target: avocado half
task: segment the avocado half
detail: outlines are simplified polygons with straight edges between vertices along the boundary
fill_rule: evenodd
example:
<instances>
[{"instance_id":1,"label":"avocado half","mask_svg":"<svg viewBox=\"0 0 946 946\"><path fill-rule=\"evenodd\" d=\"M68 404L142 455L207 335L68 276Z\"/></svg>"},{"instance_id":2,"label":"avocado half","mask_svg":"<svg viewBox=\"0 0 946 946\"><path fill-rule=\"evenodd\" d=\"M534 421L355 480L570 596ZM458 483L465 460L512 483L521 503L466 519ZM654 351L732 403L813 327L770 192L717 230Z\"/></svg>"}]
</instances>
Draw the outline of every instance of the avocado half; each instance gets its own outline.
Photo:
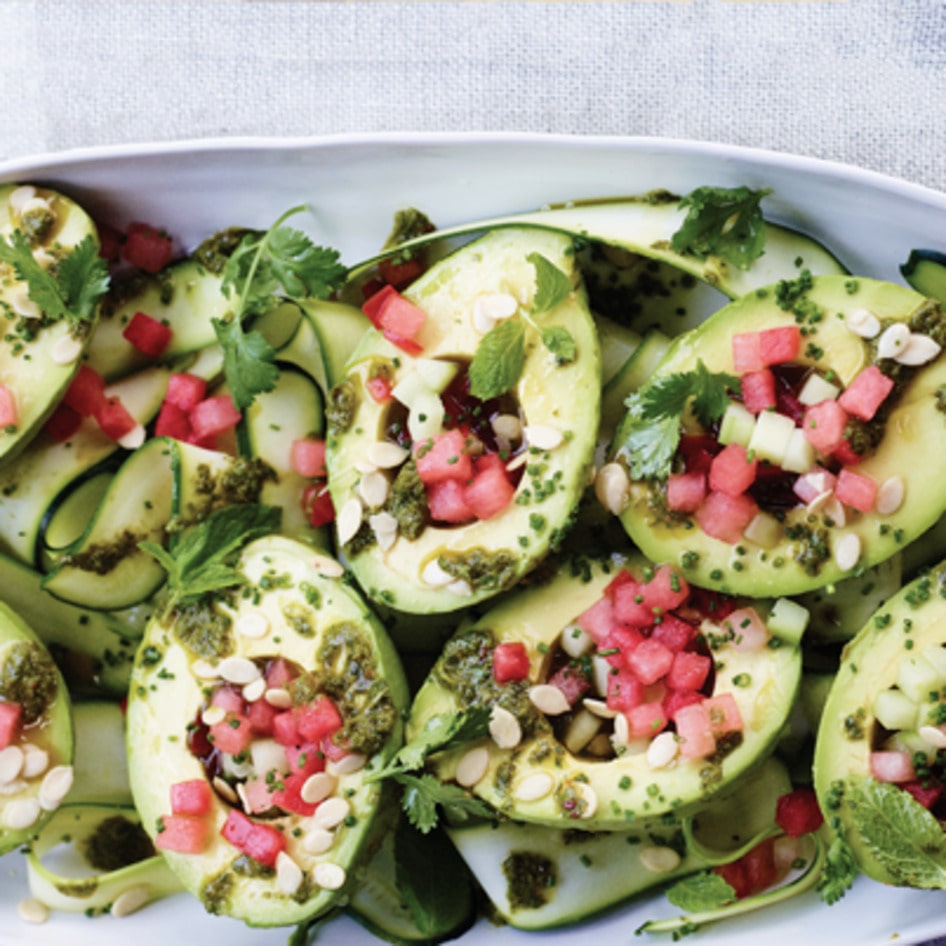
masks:
<instances>
[{"instance_id":1,"label":"avocado half","mask_svg":"<svg viewBox=\"0 0 946 946\"><path fill-rule=\"evenodd\" d=\"M25 446L53 411L79 367L98 318L97 310L89 321L74 326L67 318L44 323L45 312L31 299L29 285L7 264L0 262L0 308L14 316L0 351L0 375L14 396L18 413L17 423L0 429L0 460L13 455ZM11 233L17 230L26 237L37 261L46 269L86 238L91 238L96 252L100 242L95 224L81 207L63 194L45 188L9 184L0 186L0 238L7 242Z\"/></svg>"},{"instance_id":2,"label":"avocado half","mask_svg":"<svg viewBox=\"0 0 946 946\"><path fill-rule=\"evenodd\" d=\"M883 883L904 886L946 888L946 836L939 821L898 784L878 781L872 772L872 752L888 750L909 752L917 769L916 784L936 785L941 776L943 748L937 734L946 701L946 604L942 591L946 578L946 563L941 563L906 586L883 606L844 649L843 659L829 691L818 730L814 763L814 785L830 828L846 842L862 872ZM919 835L923 843L906 856L903 848L915 845ZM902 848L890 842L898 834L904 839Z\"/></svg>"},{"instance_id":3,"label":"avocado half","mask_svg":"<svg viewBox=\"0 0 946 946\"><path fill-rule=\"evenodd\" d=\"M553 579L507 597L473 623L457 631L415 697L407 726L407 740L415 738L435 716L455 714L477 706L506 709L519 720L523 737L513 747L502 748L494 734L435 756L430 762L436 775L444 781L457 780L472 751L486 752L486 763L470 790L506 817L518 821L586 830L622 830L672 811L679 813L715 797L769 754L790 712L800 679L800 646L773 637L762 649L744 649L721 634L708 643L715 669L708 696L732 695L744 724L741 736L709 757L656 760L641 739L628 749L603 756L567 748L569 725L576 715L589 713L581 701L555 721L533 704L532 687L545 682L553 668L561 665L563 639L574 632L579 615L598 603L622 568L641 581L653 568L638 555L631 559L585 560L564 564ZM530 660L527 680L514 684L493 682L493 652L499 643L522 642ZM610 738L614 720L600 719L602 736ZM590 650L577 659L579 663L599 658ZM755 602L761 616L768 614L764 602ZM714 631L704 625L704 639L711 639Z\"/></svg>"},{"instance_id":4,"label":"avocado half","mask_svg":"<svg viewBox=\"0 0 946 946\"><path fill-rule=\"evenodd\" d=\"M759 544L746 540L733 545L704 533L691 514L665 512L666 479L631 480L630 501L619 518L634 543L652 560L679 562L692 583L729 593L755 596L799 594L834 583L891 557L937 521L946 507L946 482L935 459L946 451L946 417L940 405L940 393L946 383L946 355L942 354L917 368L898 394L884 422L883 436L875 450L852 468L880 485L898 476L904 485L904 500L894 512L850 514L843 525L832 519L829 505L814 513L802 503L777 512L781 527L776 541ZM876 362L876 342L856 335L847 325L857 310L868 310L884 327L903 322L942 341L946 318L937 304L904 286L859 277L821 276L812 278L809 288L787 283L750 293L726 306L697 328L675 339L654 375L653 381L694 370L701 361L709 371L733 374L732 336L801 323L803 338L797 365L834 378L844 389L864 367ZM835 555L840 539L853 536L861 552L851 564ZM614 441L618 446L625 437L630 418L625 416ZM683 428L689 433L704 433L696 421L689 418ZM799 289L793 303L785 306L783 289Z\"/></svg>"},{"instance_id":5,"label":"avocado half","mask_svg":"<svg viewBox=\"0 0 946 946\"><path fill-rule=\"evenodd\" d=\"M383 765L401 743L403 710L409 697L399 660L384 630L347 582L339 563L300 541L271 535L246 545L236 566L247 584L231 595L218 595L208 604L155 617L148 626L136 659L129 695L127 735L131 789L143 824L154 840L170 810L171 787L177 783L203 780L211 784L208 842L201 853L163 852L182 883L210 912L229 915L255 926L291 925L311 919L344 902L380 808L381 786L367 781L365 776ZM233 754L221 768L213 769L191 749L193 731L207 721L208 704L234 674L230 668L253 662L262 672L279 660L296 668L301 674L284 688L293 698L278 705L289 713L314 694L330 693L345 722L334 756L324 742L316 753L325 751L332 792L309 813L273 808L246 811L248 778L263 779L272 789L284 786L287 775L275 739L255 739L242 757ZM233 811L247 812L252 822L274 828L284 836L294 884L288 884L278 861L275 870L236 849L220 832ZM327 803L346 812L326 827L319 812ZM252 764L252 774L240 765Z\"/></svg>"},{"instance_id":6,"label":"avocado half","mask_svg":"<svg viewBox=\"0 0 946 946\"><path fill-rule=\"evenodd\" d=\"M48 651L31 628L5 604L0 603L0 704L16 704L20 706L19 720L11 740L2 750L8 764L15 758L18 763L13 773L5 763L6 780L0 800L0 854L5 853L30 840L60 805L73 783L74 736L70 700L64 680Z\"/></svg>"},{"instance_id":7,"label":"avocado half","mask_svg":"<svg viewBox=\"0 0 946 946\"><path fill-rule=\"evenodd\" d=\"M538 230L496 230L460 249L436 264L403 294L427 315L417 337L425 363L448 363L465 372L485 334L473 324L478 299L498 294L516 299L528 311L536 290L536 268L527 257L538 253L566 274L576 288L556 307L534 318L542 329L566 329L575 343L575 358L563 362L541 344L537 329L526 327L524 367L509 396L523 428L556 432L560 443L530 446L521 457L523 472L512 500L505 509L490 518L453 526L430 522L412 539L400 529L391 545L382 548L373 531L372 515L391 510L390 499L381 507L368 506L361 498L364 462L376 444L389 442L397 401L380 403L367 393L367 381L381 371L395 387L413 373L419 361L384 338L380 331L368 331L349 361L346 379L335 388L330 409L326 460L333 503L341 519L346 505L362 503L364 520L355 542L342 542L343 554L364 591L372 598L405 613L452 612L509 589L562 539L589 477L597 431L600 396L600 356L598 340L578 274L571 237ZM398 470L382 470L392 481ZM343 419L337 406L346 404Z\"/></svg>"}]
</instances>

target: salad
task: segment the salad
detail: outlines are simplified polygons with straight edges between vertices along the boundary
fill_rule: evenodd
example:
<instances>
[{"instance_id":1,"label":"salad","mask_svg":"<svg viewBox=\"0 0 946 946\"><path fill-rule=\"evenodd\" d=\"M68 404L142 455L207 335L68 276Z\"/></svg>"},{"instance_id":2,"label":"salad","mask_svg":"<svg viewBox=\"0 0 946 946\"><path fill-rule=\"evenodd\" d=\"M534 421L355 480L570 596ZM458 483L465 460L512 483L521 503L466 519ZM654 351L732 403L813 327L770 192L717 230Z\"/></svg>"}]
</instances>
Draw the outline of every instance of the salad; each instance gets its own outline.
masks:
<instances>
[{"instance_id":1,"label":"salad","mask_svg":"<svg viewBox=\"0 0 946 946\"><path fill-rule=\"evenodd\" d=\"M942 316L934 299L937 258L906 274L924 292L848 273L827 247L763 219L763 190L710 188L575 205L439 231L419 212L404 214L378 257L352 264L306 237L292 210L265 231L232 228L186 249L146 222L116 232L64 193L26 183L3 187L3 301L10 323L2 397L0 532L6 601L42 638L71 689L51 702L72 711L76 738L46 747L73 783L24 829L34 829L26 920L60 909L126 915L163 893L186 889L208 909L257 925L294 927L302 943L343 907L383 939L438 940L463 933L483 891L495 916L526 930L584 921L642 891L662 886L681 917L647 924L650 932L686 930L816 888L829 903L842 897L858 870L890 884L939 886L936 862L942 640L936 636L941 487L931 466L904 462L912 445L939 450ZM64 881L43 859L66 833L101 873L95 884ZM17 802L31 724L10 723L8 798ZM890 655L869 640L890 624L902 633ZM118 762L97 772L82 747ZM5 684L2 706L21 703ZM126 697L126 722L112 712Z\"/></svg>"}]
</instances>

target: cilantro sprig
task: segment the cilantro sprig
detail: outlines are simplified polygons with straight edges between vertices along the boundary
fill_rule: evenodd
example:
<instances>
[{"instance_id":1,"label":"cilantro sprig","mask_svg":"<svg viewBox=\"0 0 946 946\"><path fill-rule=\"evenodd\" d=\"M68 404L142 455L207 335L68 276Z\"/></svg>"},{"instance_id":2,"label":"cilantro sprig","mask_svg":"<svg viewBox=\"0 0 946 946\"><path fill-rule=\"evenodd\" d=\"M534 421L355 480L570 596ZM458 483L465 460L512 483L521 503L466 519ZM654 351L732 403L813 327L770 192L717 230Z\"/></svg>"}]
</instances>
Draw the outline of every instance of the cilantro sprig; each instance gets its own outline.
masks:
<instances>
[{"instance_id":1,"label":"cilantro sprig","mask_svg":"<svg viewBox=\"0 0 946 946\"><path fill-rule=\"evenodd\" d=\"M670 473L672 461L680 441L684 417L689 410L704 427L709 427L721 418L729 403L729 395L740 392L740 380L734 375L723 372L710 372L701 359L694 370L661 377L625 400L629 416L625 424L621 441L615 444L617 452L627 460L631 477L635 479L664 478Z\"/></svg>"},{"instance_id":2,"label":"cilantro sprig","mask_svg":"<svg viewBox=\"0 0 946 946\"><path fill-rule=\"evenodd\" d=\"M411 824L424 834L433 830L439 823L439 809L443 809L456 821L463 821L476 817L491 817L491 811L488 806L457 785L441 782L436 776L426 773L412 774L422 769L428 757L435 752L446 751L480 739L488 733L490 711L484 707L477 707L460 714L439 714L431 718L421 733L415 739L403 746L387 766L367 777L368 781L392 780L402 787L401 806Z\"/></svg>"},{"instance_id":3,"label":"cilantro sprig","mask_svg":"<svg viewBox=\"0 0 946 946\"><path fill-rule=\"evenodd\" d=\"M201 522L185 530L170 550L153 541L142 541L138 546L157 560L166 570L168 577L168 611L190 599L198 598L207 593L245 583L246 579L230 562L230 558L244 545L254 538L279 531L282 511L277 507L255 504L240 504L217 509Z\"/></svg>"},{"instance_id":4,"label":"cilantro sprig","mask_svg":"<svg viewBox=\"0 0 946 946\"><path fill-rule=\"evenodd\" d=\"M283 298L299 301L313 298L325 299L341 286L347 273L336 250L315 245L302 231L286 225L286 221L307 208L300 206L285 211L265 233L252 232L245 235L223 268L222 290L227 297L236 296L235 308L227 320L213 319L214 330L224 351L224 371L235 405L241 409L250 406L257 394L272 390L278 379L278 370L274 364L275 350L259 331L244 329L245 320L267 313Z\"/></svg>"},{"instance_id":5,"label":"cilantro sprig","mask_svg":"<svg viewBox=\"0 0 946 946\"><path fill-rule=\"evenodd\" d=\"M678 253L690 253L700 257L715 254L741 269L746 269L763 254L765 243L765 223L760 206L761 200L770 193L770 189L753 190L745 186L730 188L703 186L697 188L681 200L680 207L688 210L684 222L671 239L671 248Z\"/></svg>"},{"instance_id":6,"label":"cilantro sprig","mask_svg":"<svg viewBox=\"0 0 946 946\"><path fill-rule=\"evenodd\" d=\"M551 311L567 299L573 290L570 278L542 254L533 252L526 257L536 272L535 290L531 310L500 322L481 339L469 368L470 390L474 397L485 400L499 396L512 388L520 378L524 369L526 357L525 343L527 325L538 332L542 344L555 358L558 365L573 362L577 355L577 347L571 332L563 326L539 326L534 318Z\"/></svg>"},{"instance_id":7,"label":"cilantro sprig","mask_svg":"<svg viewBox=\"0 0 946 946\"><path fill-rule=\"evenodd\" d=\"M28 296L41 310L47 322L67 321L74 327L93 321L97 303L109 288L109 276L106 262L99 255L93 236L87 235L59 260L55 266L47 270L35 259L31 245L21 230L14 230L8 239L0 238L0 261L11 266L18 279L26 283Z\"/></svg>"}]
</instances>

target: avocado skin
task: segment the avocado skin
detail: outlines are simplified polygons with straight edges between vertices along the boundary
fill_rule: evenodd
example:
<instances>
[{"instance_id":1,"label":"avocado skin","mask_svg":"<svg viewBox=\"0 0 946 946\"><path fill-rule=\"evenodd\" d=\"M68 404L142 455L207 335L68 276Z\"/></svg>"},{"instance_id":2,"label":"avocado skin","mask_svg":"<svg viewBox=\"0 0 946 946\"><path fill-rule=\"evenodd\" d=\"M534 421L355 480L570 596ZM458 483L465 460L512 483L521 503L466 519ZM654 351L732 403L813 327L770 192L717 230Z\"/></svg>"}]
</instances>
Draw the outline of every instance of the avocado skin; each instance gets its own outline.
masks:
<instances>
[{"instance_id":1,"label":"avocado skin","mask_svg":"<svg viewBox=\"0 0 946 946\"><path fill-rule=\"evenodd\" d=\"M814 784L829 829L845 841L862 873L882 883L903 886L914 886L910 873L899 871L891 859L877 856L875 848L861 835L855 814L847 798L848 789L855 789L860 780L873 780L870 763L873 739L880 726L873 713L874 699L878 693L895 685L900 661L930 646L946 646L946 600L941 593L946 581L946 562L942 562L905 587L876 612L844 650L841 663L827 697L817 735L813 768ZM904 805L919 805L906 795ZM946 887L945 880L931 886Z\"/></svg>"},{"instance_id":2,"label":"avocado skin","mask_svg":"<svg viewBox=\"0 0 946 946\"><path fill-rule=\"evenodd\" d=\"M632 541L652 560L678 562L690 582L724 592L758 597L798 594L826 586L851 575L838 565L833 554L835 540L841 532L857 534L863 550L856 568L882 563L935 523L946 508L946 482L936 463L904 462L912 456L940 457L946 450L946 416L939 406L938 392L946 385L946 357L941 356L919 370L903 388L886 422L886 435L874 453L854 468L880 485L893 476L902 476L906 486L904 502L898 510L882 518L870 514L851 519L842 530L825 522L823 514L811 523L803 506L786 512L786 533L775 547L764 549L745 540L736 547L705 535L688 515L670 520L664 511L664 482L649 480L632 483L630 504L620 518ZM943 313L928 299L904 286L860 277L824 276L811 278L791 311L778 304L795 286L788 282L743 296L722 309L696 329L675 339L655 374L655 379L693 370L701 360L709 371L733 373L732 335L804 322L800 364L833 371L845 388L873 358L871 345L846 328L843 314L867 308L884 323L912 321L943 327ZM807 535L818 533L826 543L826 552L812 557ZM625 416L614 441L622 442L629 419Z\"/></svg>"}]
</instances>

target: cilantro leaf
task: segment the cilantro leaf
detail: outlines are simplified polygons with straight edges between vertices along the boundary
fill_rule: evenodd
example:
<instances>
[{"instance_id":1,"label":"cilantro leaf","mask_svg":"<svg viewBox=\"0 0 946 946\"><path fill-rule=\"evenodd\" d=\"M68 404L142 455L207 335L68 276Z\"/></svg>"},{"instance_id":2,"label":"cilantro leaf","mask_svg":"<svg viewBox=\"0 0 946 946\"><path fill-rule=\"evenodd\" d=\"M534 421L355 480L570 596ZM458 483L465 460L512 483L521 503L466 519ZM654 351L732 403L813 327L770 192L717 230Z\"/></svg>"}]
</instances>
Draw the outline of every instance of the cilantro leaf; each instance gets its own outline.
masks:
<instances>
[{"instance_id":1,"label":"cilantro leaf","mask_svg":"<svg viewBox=\"0 0 946 946\"><path fill-rule=\"evenodd\" d=\"M624 426L624 433L620 443L615 443L616 451L627 460L632 478L638 479L667 477L681 437L681 423L689 408L705 428L721 418L729 403L729 394L740 391L740 382L736 376L723 372L710 372L700 360L692 371L675 373L658 379L627 398L625 402L629 417Z\"/></svg>"},{"instance_id":2,"label":"cilantro leaf","mask_svg":"<svg viewBox=\"0 0 946 946\"><path fill-rule=\"evenodd\" d=\"M536 269L536 286L532 309L532 314L540 314L550 311L566 299L573 289L572 282L566 274L540 253L534 252L525 257Z\"/></svg>"},{"instance_id":3,"label":"cilantro leaf","mask_svg":"<svg viewBox=\"0 0 946 946\"><path fill-rule=\"evenodd\" d=\"M485 401L498 396L512 388L520 378L525 364L524 325L520 320L513 318L501 321L481 339L469 367L470 392L475 397Z\"/></svg>"},{"instance_id":4,"label":"cilantro leaf","mask_svg":"<svg viewBox=\"0 0 946 946\"><path fill-rule=\"evenodd\" d=\"M752 262L763 254L765 241L765 222L760 209L760 201L770 193L770 189L753 190L744 186L733 188L704 186L696 189L681 200L680 207L688 210L685 220L671 238L671 246L674 251L704 257L714 253L741 269L747 269Z\"/></svg>"},{"instance_id":5,"label":"cilantro leaf","mask_svg":"<svg viewBox=\"0 0 946 946\"><path fill-rule=\"evenodd\" d=\"M240 504L217 509L204 520L183 532L171 551L149 541L139 542L139 547L153 556L168 572L169 609L186 599L200 596L208 592L243 583L245 579L228 562L229 557L253 538L276 531L280 528L281 510L277 507L254 504Z\"/></svg>"},{"instance_id":6,"label":"cilantro leaf","mask_svg":"<svg viewBox=\"0 0 946 946\"><path fill-rule=\"evenodd\" d=\"M858 834L873 856L898 884L917 888L937 888L946 884L946 838L941 825L931 813L898 786L868 777L848 778L846 783L845 798Z\"/></svg>"},{"instance_id":7,"label":"cilantro leaf","mask_svg":"<svg viewBox=\"0 0 946 946\"><path fill-rule=\"evenodd\" d=\"M836 836L828 849L817 888L823 902L831 906L841 899L850 888L859 872L857 865L849 846L841 837Z\"/></svg>"},{"instance_id":8,"label":"cilantro leaf","mask_svg":"<svg viewBox=\"0 0 946 946\"><path fill-rule=\"evenodd\" d=\"M108 289L109 281L107 265L100 257L93 237L88 235L72 248L52 270L47 270L36 261L32 248L22 231L14 230L8 241L0 237L0 260L12 267L18 279L27 284L29 298L41 309L45 319L49 321L67 320L75 326L93 320L97 302Z\"/></svg>"},{"instance_id":9,"label":"cilantro leaf","mask_svg":"<svg viewBox=\"0 0 946 946\"><path fill-rule=\"evenodd\" d=\"M468 791L455 784L442 782L435 776L427 774L417 776L400 773L393 778L404 787L401 804L410 824L426 835L439 824L438 806L446 811L453 822L465 821L476 817L491 817L491 810L485 803L471 795Z\"/></svg>"},{"instance_id":10,"label":"cilantro leaf","mask_svg":"<svg viewBox=\"0 0 946 946\"><path fill-rule=\"evenodd\" d=\"M540 334L543 345L550 353L554 355L558 364L565 364L573 362L577 355L577 347L573 336L567 329L561 326L541 328Z\"/></svg>"},{"instance_id":11,"label":"cilantro leaf","mask_svg":"<svg viewBox=\"0 0 946 946\"><path fill-rule=\"evenodd\" d=\"M688 913L704 912L722 907L736 899L735 890L721 875L713 871L703 871L680 880L667 890L666 895L669 902Z\"/></svg>"},{"instance_id":12,"label":"cilantro leaf","mask_svg":"<svg viewBox=\"0 0 946 946\"><path fill-rule=\"evenodd\" d=\"M238 409L244 409L252 404L257 394L272 390L279 380L279 370L274 361L276 352L262 334L256 331L246 332L238 320L227 321L213 319L212 324L224 354L224 372L232 399Z\"/></svg>"}]
</instances>

